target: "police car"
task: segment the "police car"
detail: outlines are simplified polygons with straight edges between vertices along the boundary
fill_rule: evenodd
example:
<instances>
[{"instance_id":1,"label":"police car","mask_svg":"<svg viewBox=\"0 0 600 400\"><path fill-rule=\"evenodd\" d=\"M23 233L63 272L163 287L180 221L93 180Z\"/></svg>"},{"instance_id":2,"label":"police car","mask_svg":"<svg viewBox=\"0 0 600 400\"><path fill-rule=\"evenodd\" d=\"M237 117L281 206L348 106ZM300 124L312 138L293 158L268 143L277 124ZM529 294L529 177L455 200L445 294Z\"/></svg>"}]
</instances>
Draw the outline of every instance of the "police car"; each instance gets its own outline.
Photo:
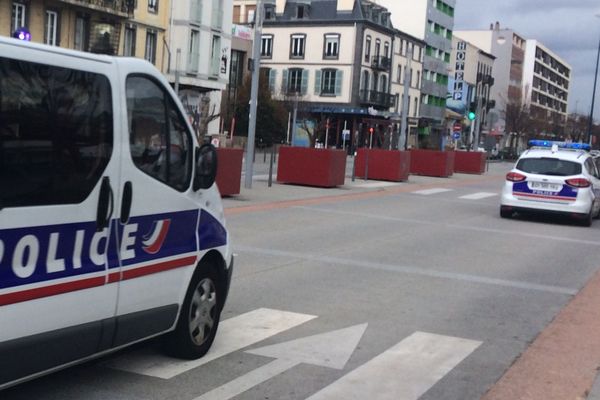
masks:
<instances>
[{"instance_id":1,"label":"police car","mask_svg":"<svg viewBox=\"0 0 600 400\"><path fill-rule=\"evenodd\" d=\"M214 183L217 168L216 151L211 145L199 146L179 99L161 73L145 60L97 55L30 43L8 38L0 38L0 389L162 334L166 351L174 356L192 359L205 355L214 340L229 287L234 262L219 192Z\"/></svg>"},{"instance_id":2,"label":"police car","mask_svg":"<svg viewBox=\"0 0 600 400\"><path fill-rule=\"evenodd\" d=\"M600 173L591 155L587 144L557 142L541 140L534 140L529 142L530 148L521 155L513 169L507 174L501 197L500 216L507 219L512 216L514 212L541 212L565 214L576 218L586 226L591 226L593 217L598 219L600 211Z\"/></svg>"}]
</instances>

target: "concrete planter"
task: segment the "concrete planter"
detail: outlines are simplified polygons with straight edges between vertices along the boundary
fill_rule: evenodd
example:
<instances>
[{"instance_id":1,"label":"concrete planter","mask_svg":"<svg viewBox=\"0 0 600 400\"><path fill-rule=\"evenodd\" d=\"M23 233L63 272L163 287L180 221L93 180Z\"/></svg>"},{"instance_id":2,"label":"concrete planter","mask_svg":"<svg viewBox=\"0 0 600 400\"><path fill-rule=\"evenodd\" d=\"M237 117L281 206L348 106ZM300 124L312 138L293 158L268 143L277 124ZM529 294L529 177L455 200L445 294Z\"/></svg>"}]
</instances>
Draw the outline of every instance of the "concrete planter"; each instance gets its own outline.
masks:
<instances>
[{"instance_id":1,"label":"concrete planter","mask_svg":"<svg viewBox=\"0 0 600 400\"><path fill-rule=\"evenodd\" d=\"M216 183L219 189L221 196L226 196L235 195L240 193L242 163L244 149L232 148L217 148L218 166L216 179Z\"/></svg>"},{"instance_id":2,"label":"concrete planter","mask_svg":"<svg viewBox=\"0 0 600 400\"><path fill-rule=\"evenodd\" d=\"M392 181L396 182L408 180L411 162L411 153L408 151L373 149L362 148L358 150L355 163L355 177L377 180Z\"/></svg>"},{"instance_id":3,"label":"concrete planter","mask_svg":"<svg viewBox=\"0 0 600 400\"><path fill-rule=\"evenodd\" d=\"M344 184L345 176L346 158L346 154L344 150L311 148L282 146L279 150L277 173L277 182L320 187L336 187Z\"/></svg>"},{"instance_id":4,"label":"concrete planter","mask_svg":"<svg viewBox=\"0 0 600 400\"><path fill-rule=\"evenodd\" d=\"M411 150L411 162L410 173L412 174L437 177L448 177L452 175L454 171L454 167L455 151L416 150Z\"/></svg>"},{"instance_id":5,"label":"concrete planter","mask_svg":"<svg viewBox=\"0 0 600 400\"><path fill-rule=\"evenodd\" d=\"M476 152L456 151L455 154L454 168L454 172L458 173L477 174L481 174L485 173L486 159L487 153L483 152Z\"/></svg>"}]
</instances>

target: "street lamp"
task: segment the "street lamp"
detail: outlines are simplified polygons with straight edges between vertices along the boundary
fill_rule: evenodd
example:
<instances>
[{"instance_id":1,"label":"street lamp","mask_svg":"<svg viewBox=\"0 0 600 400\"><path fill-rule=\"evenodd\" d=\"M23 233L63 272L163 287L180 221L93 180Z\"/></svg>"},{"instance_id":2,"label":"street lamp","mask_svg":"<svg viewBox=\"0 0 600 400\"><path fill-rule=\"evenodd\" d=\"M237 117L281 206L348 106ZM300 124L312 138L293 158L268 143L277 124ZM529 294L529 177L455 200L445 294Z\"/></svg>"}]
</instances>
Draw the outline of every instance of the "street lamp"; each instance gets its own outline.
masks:
<instances>
[{"instance_id":1,"label":"street lamp","mask_svg":"<svg viewBox=\"0 0 600 400\"><path fill-rule=\"evenodd\" d=\"M591 146L592 140L593 115L594 109L595 97L597 80L598 74L598 69L600 57L600 38L599 38L596 64L593 89L591 105L590 116L588 126L588 142ZM600 14L596 14L595 17L600 17Z\"/></svg>"}]
</instances>

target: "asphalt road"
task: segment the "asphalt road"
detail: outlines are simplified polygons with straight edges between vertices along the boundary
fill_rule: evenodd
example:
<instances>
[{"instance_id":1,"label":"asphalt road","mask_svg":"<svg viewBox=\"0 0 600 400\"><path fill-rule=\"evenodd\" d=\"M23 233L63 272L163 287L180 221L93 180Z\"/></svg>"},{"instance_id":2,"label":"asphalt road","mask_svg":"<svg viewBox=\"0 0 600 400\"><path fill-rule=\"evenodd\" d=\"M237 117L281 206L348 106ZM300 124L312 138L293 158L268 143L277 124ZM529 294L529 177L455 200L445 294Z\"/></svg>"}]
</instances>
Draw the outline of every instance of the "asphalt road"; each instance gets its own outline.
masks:
<instances>
[{"instance_id":1,"label":"asphalt road","mask_svg":"<svg viewBox=\"0 0 600 400\"><path fill-rule=\"evenodd\" d=\"M237 255L231 290L217 341L207 360L193 364L162 358L156 342L145 343L134 348L15 387L0 394L1 399L190 399L350 399L457 400L480 399L599 269L600 220L588 229L562 219L534 218L500 219L498 203L501 183L509 164L493 164L485 176L455 176L447 179L411 177L408 183L396 184L358 181L330 191L275 184L267 189L264 175L258 175L253 189L225 201L229 228Z\"/></svg>"}]
</instances>

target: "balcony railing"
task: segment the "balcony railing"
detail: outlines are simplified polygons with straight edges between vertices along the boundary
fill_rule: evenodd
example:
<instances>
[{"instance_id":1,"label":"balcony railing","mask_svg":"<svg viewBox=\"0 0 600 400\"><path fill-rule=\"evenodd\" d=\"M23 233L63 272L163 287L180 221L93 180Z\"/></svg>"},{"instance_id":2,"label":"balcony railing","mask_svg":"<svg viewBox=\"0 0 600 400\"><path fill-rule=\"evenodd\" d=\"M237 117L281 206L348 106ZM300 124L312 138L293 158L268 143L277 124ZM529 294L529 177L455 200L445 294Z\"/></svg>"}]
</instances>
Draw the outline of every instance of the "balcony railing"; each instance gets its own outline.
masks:
<instances>
[{"instance_id":1,"label":"balcony railing","mask_svg":"<svg viewBox=\"0 0 600 400\"><path fill-rule=\"evenodd\" d=\"M109 14L117 15L123 17L127 17L133 13L135 2L135 0L61 0L61 2L86 8Z\"/></svg>"},{"instance_id":2,"label":"balcony railing","mask_svg":"<svg viewBox=\"0 0 600 400\"><path fill-rule=\"evenodd\" d=\"M373 56L371 64L372 69L384 70L386 71L390 69L391 64L391 60L389 57L381 56Z\"/></svg>"},{"instance_id":3,"label":"balcony railing","mask_svg":"<svg viewBox=\"0 0 600 400\"><path fill-rule=\"evenodd\" d=\"M374 106L387 109L395 106L395 97L389 93L381 92L373 90L361 90L359 95L361 104L370 106Z\"/></svg>"}]
</instances>

